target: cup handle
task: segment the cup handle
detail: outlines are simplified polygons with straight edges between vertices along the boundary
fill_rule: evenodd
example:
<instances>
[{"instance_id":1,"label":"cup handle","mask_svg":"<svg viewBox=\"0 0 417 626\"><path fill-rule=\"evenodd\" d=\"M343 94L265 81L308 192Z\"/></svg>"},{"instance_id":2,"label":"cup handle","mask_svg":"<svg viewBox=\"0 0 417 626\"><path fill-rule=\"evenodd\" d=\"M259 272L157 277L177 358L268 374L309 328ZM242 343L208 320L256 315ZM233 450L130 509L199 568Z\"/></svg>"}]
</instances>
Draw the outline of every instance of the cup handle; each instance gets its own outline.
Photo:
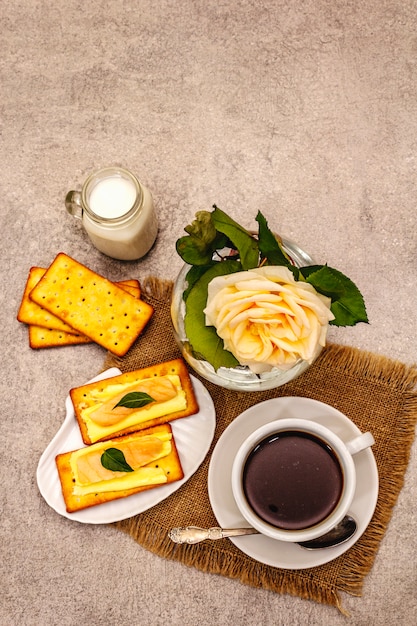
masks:
<instances>
[{"instance_id":1,"label":"cup handle","mask_svg":"<svg viewBox=\"0 0 417 626\"><path fill-rule=\"evenodd\" d=\"M345 444L347 448L351 455L354 455L363 450L373 445L375 442L373 435L369 432L367 432L362 434L350 441Z\"/></svg>"},{"instance_id":2,"label":"cup handle","mask_svg":"<svg viewBox=\"0 0 417 626\"><path fill-rule=\"evenodd\" d=\"M78 219L82 219L83 211L81 201L81 193L78 191L69 191L66 196L65 201L65 205L68 213Z\"/></svg>"}]
</instances>

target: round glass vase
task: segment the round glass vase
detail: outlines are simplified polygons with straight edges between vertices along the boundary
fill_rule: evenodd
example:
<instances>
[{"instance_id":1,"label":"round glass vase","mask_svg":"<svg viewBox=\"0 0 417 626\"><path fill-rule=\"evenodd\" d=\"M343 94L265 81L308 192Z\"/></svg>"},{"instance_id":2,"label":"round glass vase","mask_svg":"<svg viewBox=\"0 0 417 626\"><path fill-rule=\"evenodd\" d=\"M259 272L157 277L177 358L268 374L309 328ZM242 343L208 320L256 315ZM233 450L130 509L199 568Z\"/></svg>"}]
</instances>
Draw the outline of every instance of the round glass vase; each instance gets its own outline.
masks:
<instances>
[{"instance_id":1,"label":"round glass vase","mask_svg":"<svg viewBox=\"0 0 417 626\"><path fill-rule=\"evenodd\" d=\"M278 387L294 379L307 370L310 364L300 358L290 369L284 370L274 368L270 371L260 374L255 374L246 366L237 366L233 368L220 367L217 371L209 362L196 357L186 335L184 326L185 306L183 294L187 286L186 276L191 266L185 264L181 270L174 284L171 305L171 315L176 341L186 362L203 378L222 387L233 390L246 392L267 390ZM282 239L283 247L292 260L295 266L300 267L314 264L313 259L296 244L287 239Z\"/></svg>"}]
</instances>

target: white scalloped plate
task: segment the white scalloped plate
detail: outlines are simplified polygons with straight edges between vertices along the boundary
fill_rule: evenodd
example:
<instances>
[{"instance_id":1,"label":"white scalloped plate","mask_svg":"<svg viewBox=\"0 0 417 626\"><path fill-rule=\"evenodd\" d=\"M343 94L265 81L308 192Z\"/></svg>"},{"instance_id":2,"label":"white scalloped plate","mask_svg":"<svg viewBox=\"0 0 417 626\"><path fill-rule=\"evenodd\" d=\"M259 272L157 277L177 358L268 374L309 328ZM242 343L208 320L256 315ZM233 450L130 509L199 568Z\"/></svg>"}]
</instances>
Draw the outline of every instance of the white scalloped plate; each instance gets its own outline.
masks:
<instances>
[{"instance_id":1,"label":"white scalloped plate","mask_svg":"<svg viewBox=\"0 0 417 626\"><path fill-rule=\"evenodd\" d=\"M303 397L282 397L265 401L255 405L240 414L225 430L217 442L210 461L208 477L208 488L211 505L219 525L224 528L236 528L248 525L242 516L234 500L231 484L231 473L234 456L246 437L260 426L272 421L289 417L311 419L329 428L346 442L361 433L358 427L343 414L336 409L324 403ZM356 533L346 542L334 547L315 550L307 550L294 543L278 541L263 535L254 535L232 538L232 542L247 555L265 564L286 569L304 569L324 564L336 558L348 550L360 537L366 529L373 515L377 501L379 486L377 466L372 450L369 448L353 456L357 474L357 484L354 498L349 513L356 519L358 526Z\"/></svg>"},{"instance_id":2,"label":"white scalloped plate","mask_svg":"<svg viewBox=\"0 0 417 626\"><path fill-rule=\"evenodd\" d=\"M75 417L70 396L66 400L66 417L60 429L45 450L40 459L37 470L37 480L39 489L46 502L59 514L69 519L84 523L97 524L110 523L131 517L156 505L180 488L194 473L202 463L210 447L214 434L216 421L214 405L208 392L201 382L191 375L194 390L200 409L198 413L190 417L174 420L171 424L185 477L179 481L117 500L72 513L67 513L55 461L56 454L85 447ZM91 382L120 374L120 369L112 368L94 378Z\"/></svg>"}]
</instances>

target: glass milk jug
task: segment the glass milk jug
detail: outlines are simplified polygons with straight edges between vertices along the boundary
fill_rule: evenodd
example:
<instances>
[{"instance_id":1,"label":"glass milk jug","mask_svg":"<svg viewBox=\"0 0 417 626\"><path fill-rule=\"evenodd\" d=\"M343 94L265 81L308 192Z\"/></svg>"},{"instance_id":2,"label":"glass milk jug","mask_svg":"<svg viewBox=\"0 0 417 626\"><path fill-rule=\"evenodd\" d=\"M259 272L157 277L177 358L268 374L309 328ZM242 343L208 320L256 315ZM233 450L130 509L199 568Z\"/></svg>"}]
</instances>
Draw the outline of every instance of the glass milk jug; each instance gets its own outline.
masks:
<instances>
[{"instance_id":1,"label":"glass milk jug","mask_svg":"<svg viewBox=\"0 0 417 626\"><path fill-rule=\"evenodd\" d=\"M76 218L81 219L84 228L94 246L103 253L118 260L136 260L141 258L150 250L156 239L158 228L158 222L151 193L146 187L141 184L133 173L125 169L117 167L107 167L90 175L83 185L81 191L68 191L65 201L67 211Z\"/></svg>"}]
</instances>

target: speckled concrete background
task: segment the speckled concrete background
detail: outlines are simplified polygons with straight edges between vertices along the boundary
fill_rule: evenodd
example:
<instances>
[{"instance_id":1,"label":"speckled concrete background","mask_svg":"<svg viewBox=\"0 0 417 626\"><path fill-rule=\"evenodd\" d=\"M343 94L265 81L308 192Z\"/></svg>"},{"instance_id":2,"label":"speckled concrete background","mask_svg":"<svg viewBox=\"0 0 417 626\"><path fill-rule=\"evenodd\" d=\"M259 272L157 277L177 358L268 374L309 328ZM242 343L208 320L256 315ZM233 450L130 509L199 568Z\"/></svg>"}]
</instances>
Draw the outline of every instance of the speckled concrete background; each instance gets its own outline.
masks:
<instances>
[{"instance_id":1,"label":"speckled concrete background","mask_svg":"<svg viewBox=\"0 0 417 626\"><path fill-rule=\"evenodd\" d=\"M330 607L250 588L157 558L111 528L76 524L54 513L38 493L35 474L39 457L64 419L64 402L69 388L94 376L102 366L105 351L94 345L36 352L29 350L26 330L15 318L30 266L47 266L61 250L112 279L153 275L173 279L181 265L174 244L196 211L216 204L251 228L259 208L275 230L295 240L315 258L343 271L359 285L365 297L371 324L332 332L332 339L412 364L416 359L417 262L416 171L417 103L416 99L417 5L411 0L307 0L301 3L288 0L193 0L37 1L2 2L0 17L1 49L1 288L2 332L1 523L2 596L0 622L6 625L144 625L345 624L347 620ZM130 166L153 192L160 220L158 242L144 261L126 264L106 258L93 248L78 224L64 210L66 191L80 185L89 172L109 163ZM354 624L380 625L393 622L409 626L417 616L416 513L417 458L415 445L404 487L361 598L342 598Z\"/></svg>"}]
</instances>

